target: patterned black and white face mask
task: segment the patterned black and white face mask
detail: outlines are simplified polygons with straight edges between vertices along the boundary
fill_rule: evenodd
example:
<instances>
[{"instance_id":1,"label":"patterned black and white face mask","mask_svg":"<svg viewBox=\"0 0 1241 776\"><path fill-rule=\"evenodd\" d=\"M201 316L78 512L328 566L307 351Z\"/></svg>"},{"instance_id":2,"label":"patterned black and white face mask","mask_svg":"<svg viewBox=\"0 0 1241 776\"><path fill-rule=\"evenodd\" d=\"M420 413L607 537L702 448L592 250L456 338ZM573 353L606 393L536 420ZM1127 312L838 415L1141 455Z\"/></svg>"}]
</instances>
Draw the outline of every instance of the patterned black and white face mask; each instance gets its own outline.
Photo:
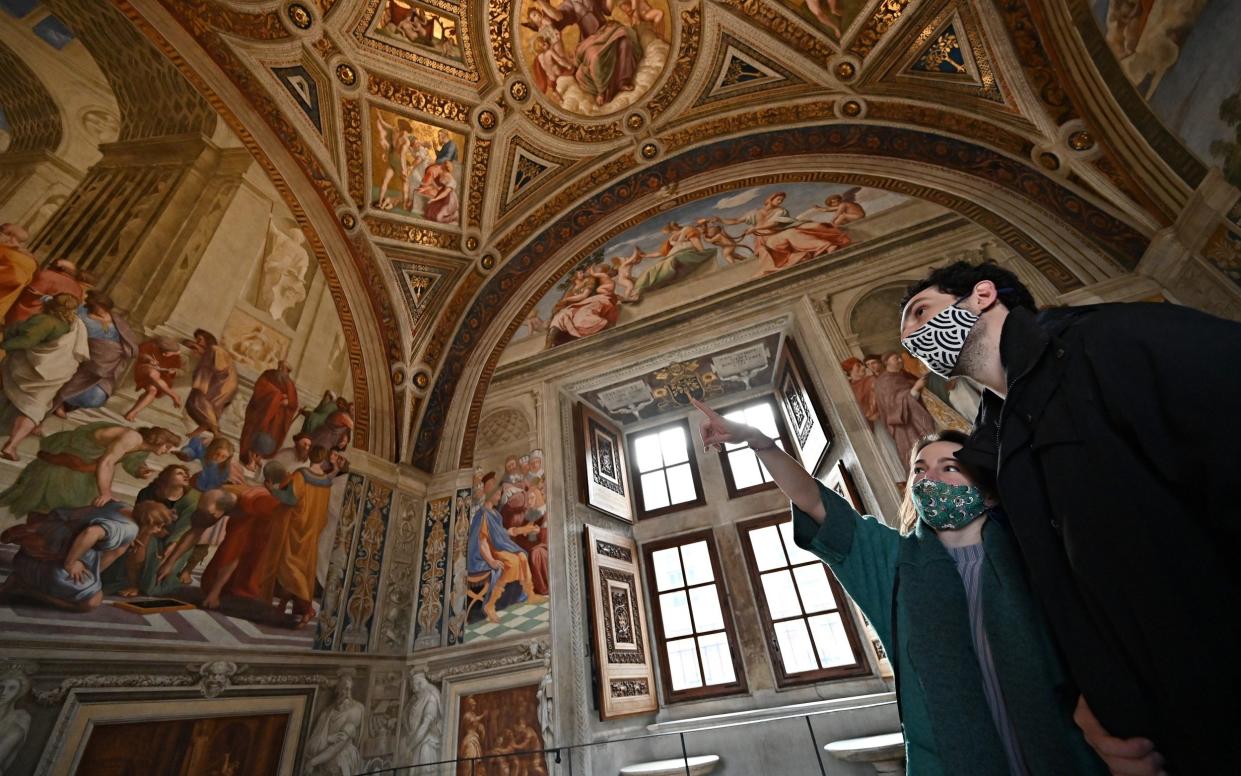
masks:
<instances>
[{"instance_id":1,"label":"patterned black and white face mask","mask_svg":"<svg viewBox=\"0 0 1241 776\"><path fill-rule=\"evenodd\" d=\"M966 297L962 297L932 317L912 334L901 341L903 346L914 356L920 360L933 372L945 378L949 378L957 363L966 339L981 316L957 306Z\"/></svg>"}]
</instances>

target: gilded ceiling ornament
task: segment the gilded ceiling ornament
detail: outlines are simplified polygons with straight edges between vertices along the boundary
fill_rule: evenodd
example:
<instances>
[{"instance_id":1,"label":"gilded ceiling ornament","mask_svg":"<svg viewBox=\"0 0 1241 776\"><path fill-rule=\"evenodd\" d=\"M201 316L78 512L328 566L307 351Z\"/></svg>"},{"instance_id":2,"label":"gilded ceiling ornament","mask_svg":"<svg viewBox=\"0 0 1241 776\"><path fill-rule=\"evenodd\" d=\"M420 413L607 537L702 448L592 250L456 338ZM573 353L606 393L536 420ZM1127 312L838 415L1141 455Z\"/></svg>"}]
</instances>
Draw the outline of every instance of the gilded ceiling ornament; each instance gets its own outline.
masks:
<instances>
[{"instance_id":1,"label":"gilded ceiling ornament","mask_svg":"<svg viewBox=\"0 0 1241 776\"><path fill-rule=\"evenodd\" d=\"M528 118L543 130L561 139L577 142L604 142L622 137L621 120L617 119L602 125L587 125L567 120L547 110L539 102L532 102L527 112Z\"/></svg>"},{"instance_id":2,"label":"gilded ceiling ornament","mask_svg":"<svg viewBox=\"0 0 1241 776\"><path fill-rule=\"evenodd\" d=\"M857 73L857 68L852 62L846 61L842 61L837 63L834 69L834 73L839 80L847 82L853 79Z\"/></svg>"},{"instance_id":3,"label":"gilded ceiling ornament","mask_svg":"<svg viewBox=\"0 0 1241 776\"><path fill-rule=\"evenodd\" d=\"M481 225L486 183L489 166L492 142L489 138L476 137L474 141L471 161L469 190L467 194L467 221L470 226L477 227Z\"/></svg>"},{"instance_id":4,"label":"gilded ceiling ornament","mask_svg":"<svg viewBox=\"0 0 1241 776\"><path fill-rule=\"evenodd\" d=\"M818 62L826 62L835 52L832 47L822 40L818 35L814 34L761 0L715 0L719 5L729 8L735 14L764 29L809 58Z\"/></svg>"},{"instance_id":5,"label":"gilded ceiling ornament","mask_svg":"<svg viewBox=\"0 0 1241 776\"><path fill-rule=\"evenodd\" d=\"M478 237L474 235L470 235L465 238L464 245L465 249L469 251L477 250L480 244Z\"/></svg>"},{"instance_id":6,"label":"gilded ceiling ornament","mask_svg":"<svg viewBox=\"0 0 1241 776\"><path fill-rule=\"evenodd\" d=\"M340 63L335 69L336 74L341 83L347 86L354 86L357 82L357 74L352 66L346 63Z\"/></svg>"},{"instance_id":7,"label":"gilded ceiling ornament","mask_svg":"<svg viewBox=\"0 0 1241 776\"><path fill-rule=\"evenodd\" d=\"M447 0L434 0L430 3L411 7L409 0L362 0L365 7L357 16L351 34L360 45L412 64L473 83L479 82L481 75L477 66L468 15L469 7L466 3L452 3Z\"/></svg>"},{"instance_id":8,"label":"gilded ceiling ornament","mask_svg":"<svg viewBox=\"0 0 1241 776\"><path fill-rule=\"evenodd\" d=\"M1094 147L1095 140L1088 130L1080 130L1071 134L1068 139L1069 146L1076 151L1086 151Z\"/></svg>"},{"instance_id":9,"label":"gilded ceiling ornament","mask_svg":"<svg viewBox=\"0 0 1241 776\"><path fill-rule=\"evenodd\" d=\"M356 206L363 206L367 203L366 190L364 156L365 143L362 114L362 105L361 100L345 99L341 101L342 115L342 132L346 155L346 177L349 194Z\"/></svg>"},{"instance_id":10,"label":"gilded ceiling ornament","mask_svg":"<svg viewBox=\"0 0 1241 776\"><path fill-rule=\"evenodd\" d=\"M491 110L486 109L479 112L477 116L477 121L478 125L481 129L489 131L495 129L498 124L498 118L495 112Z\"/></svg>"},{"instance_id":11,"label":"gilded ceiling ornament","mask_svg":"<svg viewBox=\"0 0 1241 776\"><path fill-rule=\"evenodd\" d=\"M626 127L632 131L638 131L645 125L646 121L644 117L641 113L635 112L628 115L625 120Z\"/></svg>"},{"instance_id":12,"label":"gilded ceiling ornament","mask_svg":"<svg viewBox=\"0 0 1241 776\"><path fill-rule=\"evenodd\" d=\"M886 32L900 19L910 0L882 0L879 6L857 35L848 50L860 58L865 58L874 48Z\"/></svg>"},{"instance_id":13,"label":"gilded ceiling ornament","mask_svg":"<svg viewBox=\"0 0 1241 776\"><path fill-rule=\"evenodd\" d=\"M1060 169L1061 164L1059 158L1053 153L1044 151L1039 153L1037 157L1037 161L1040 166L1049 171L1056 171Z\"/></svg>"},{"instance_id":14,"label":"gilded ceiling ornament","mask_svg":"<svg viewBox=\"0 0 1241 776\"><path fill-rule=\"evenodd\" d=\"M693 7L682 10L680 16L680 45L675 62L667 79L661 88L644 106L651 117L658 117L681 95L697 61L702 35L701 5L696 3Z\"/></svg>"},{"instance_id":15,"label":"gilded ceiling ornament","mask_svg":"<svg viewBox=\"0 0 1241 776\"><path fill-rule=\"evenodd\" d=\"M354 229L358 225L358 220L354 214L346 212L340 215L340 222L345 229L350 230Z\"/></svg>"},{"instance_id":16,"label":"gilded ceiling ornament","mask_svg":"<svg viewBox=\"0 0 1241 776\"><path fill-rule=\"evenodd\" d=\"M1029 157L1033 145L1027 138L1003 127L969 115L945 110L937 107L924 106L903 102L871 99L867 102L867 119L941 130L948 134L975 140L1020 157Z\"/></svg>"},{"instance_id":17,"label":"gilded ceiling ornament","mask_svg":"<svg viewBox=\"0 0 1241 776\"><path fill-rule=\"evenodd\" d=\"M520 80L514 80L509 88L509 92L512 98L518 102L524 102L530 95L530 90L528 84Z\"/></svg>"},{"instance_id":18,"label":"gilded ceiling ornament","mask_svg":"<svg viewBox=\"0 0 1241 776\"><path fill-rule=\"evenodd\" d=\"M656 158L659 153L659 146L652 142L647 142L642 145L640 149L640 153L643 158L648 161Z\"/></svg>"},{"instance_id":19,"label":"gilded ceiling ornament","mask_svg":"<svg viewBox=\"0 0 1241 776\"><path fill-rule=\"evenodd\" d=\"M852 118L859 116L862 112L862 107L861 103L855 100L848 100L841 105L841 115Z\"/></svg>"},{"instance_id":20,"label":"gilded ceiling ornament","mask_svg":"<svg viewBox=\"0 0 1241 776\"><path fill-rule=\"evenodd\" d=\"M178 11L203 29L210 29L245 39L269 41L290 38L289 32L282 23L278 11L273 10L265 13L250 13L231 9L214 0L177 0Z\"/></svg>"},{"instance_id":21,"label":"gilded ceiling ornament","mask_svg":"<svg viewBox=\"0 0 1241 776\"><path fill-rule=\"evenodd\" d=\"M419 389L425 389L430 383L430 374L426 371L421 370L416 372L412 381L415 387Z\"/></svg>"},{"instance_id":22,"label":"gilded ceiling ornament","mask_svg":"<svg viewBox=\"0 0 1241 776\"><path fill-rule=\"evenodd\" d=\"M367 85L369 93L419 112L464 124L469 122L470 108L457 100L422 91L412 85L391 79L371 71L367 80Z\"/></svg>"},{"instance_id":23,"label":"gilded ceiling ornament","mask_svg":"<svg viewBox=\"0 0 1241 776\"><path fill-rule=\"evenodd\" d=\"M497 261L495 256L491 254L487 254L480 259L479 263L483 270L488 272L496 266Z\"/></svg>"},{"instance_id":24,"label":"gilded ceiling ornament","mask_svg":"<svg viewBox=\"0 0 1241 776\"><path fill-rule=\"evenodd\" d=\"M488 8L489 34L492 56L497 70L502 77L506 77L516 70L516 64L513 55L513 44L511 34L511 25L510 8L514 0L490 0Z\"/></svg>"},{"instance_id":25,"label":"gilded ceiling ornament","mask_svg":"<svg viewBox=\"0 0 1241 776\"><path fill-rule=\"evenodd\" d=\"M461 250L461 235L422 226L392 221L367 214L364 218L364 223L371 234L378 238L405 242L448 250Z\"/></svg>"},{"instance_id":26,"label":"gilded ceiling ornament","mask_svg":"<svg viewBox=\"0 0 1241 776\"><path fill-rule=\"evenodd\" d=\"M301 30L307 30L313 25L313 18L309 10L303 5L299 3L293 3L288 6L286 12L289 19L295 27Z\"/></svg>"}]
</instances>

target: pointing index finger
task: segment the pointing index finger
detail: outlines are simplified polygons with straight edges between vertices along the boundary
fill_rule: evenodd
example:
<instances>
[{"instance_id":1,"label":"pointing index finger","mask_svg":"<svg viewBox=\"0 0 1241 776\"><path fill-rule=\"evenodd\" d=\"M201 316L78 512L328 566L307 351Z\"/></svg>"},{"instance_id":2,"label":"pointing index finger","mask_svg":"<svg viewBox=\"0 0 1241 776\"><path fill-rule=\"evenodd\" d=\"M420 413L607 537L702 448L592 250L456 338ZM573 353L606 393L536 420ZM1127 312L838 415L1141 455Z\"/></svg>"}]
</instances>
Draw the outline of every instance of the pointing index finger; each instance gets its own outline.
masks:
<instances>
[{"instance_id":1,"label":"pointing index finger","mask_svg":"<svg viewBox=\"0 0 1241 776\"><path fill-rule=\"evenodd\" d=\"M694 397L689 396L692 405L712 420L718 419L721 417L715 411Z\"/></svg>"}]
</instances>

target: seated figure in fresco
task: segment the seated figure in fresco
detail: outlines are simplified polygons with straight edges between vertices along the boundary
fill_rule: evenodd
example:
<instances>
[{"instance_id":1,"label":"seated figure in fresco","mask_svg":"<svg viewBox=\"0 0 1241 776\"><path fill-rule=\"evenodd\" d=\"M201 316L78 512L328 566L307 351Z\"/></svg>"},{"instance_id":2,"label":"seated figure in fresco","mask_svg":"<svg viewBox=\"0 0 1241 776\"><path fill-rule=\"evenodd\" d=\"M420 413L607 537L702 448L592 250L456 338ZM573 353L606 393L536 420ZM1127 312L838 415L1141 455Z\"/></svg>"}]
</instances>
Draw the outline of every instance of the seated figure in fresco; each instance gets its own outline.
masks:
<instances>
[{"instance_id":1,"label":"seated figure in fresco","mask_svg":"<svg viewBox=\"0 0 1241 776\"><path fill-rule=\"evenodd\" d=\"M20 548L13 560L13 572L0 589L0 600L12 597L33 599L66 610L84 612L95 609L103 600L102 575L126 550L139 534L139 526L132 518L132 510L119 502L110 500L99 506L59 509L28 519L26 523L11 527L0 535L0 541L17 544Z\"/></svg>"},{"instance_id":2,"label":"seated figure in fresco","mask_svg":"<svg viewBox=\"0 0 1241 776\"><path fill-rule=\"evenodd\" d=\"M483 608L488 621L499 622L499 616L496 607L501 595L510 583L517 582L521 585L522 595L518 602L537 604L546 602L547 597L534 591L529 559L524 549L514 541L496 507L501 491L494 471L483 476L484 501L471 520L468 542L467 569L469 574L490 573L488 592Z\"/></svg>"},{"instance_id":3,"label":"seated figure in fresco","mask_svg":"<svg viewBox=\"0 0 1241 776\"><path fill-rule=\"evenodd\" d=\"M145 427L134 429L104 421L98 421L46 436L41 440L38 457L25 466L15 483L0 494L0 505L17 515L90 505L101 507L112 499L113 476L118 465L133 476L145 479L157 473L145 464L149 455L166 455L179 440L178 435L159 427Z\"/></svg>"},{"instance_id":4,"label":"seated figure in fresco","mask_svg":"<svg viewBox=\"0 0 1241 776\"><path fill-rule=\"evenodd\" d=\"M531 574L533 590L538 594L547 595L549 588L548 582L549 578L547 536L545 515L535 512L531 512L528 508L532 491L514 489L499 510L505 527L515 543L527 553Z\"/></svg>"},{"instance_id":5,"label":"seated figure in fresco","mask_svg":"<svg viewBox=\"0 0 1241 776\"><path fill-rule=\"evenodd\" d=\"M633 293L633 297L641 297L646 292L667 286L684 279L709 263L717 254L716 246L705 244L702 233L696 226L683 226L673 219L659 229L664 235L664 242L657 251L643 254L643 258L655 258L660 259L637 279Z\"/></svg>"}]
</instances>

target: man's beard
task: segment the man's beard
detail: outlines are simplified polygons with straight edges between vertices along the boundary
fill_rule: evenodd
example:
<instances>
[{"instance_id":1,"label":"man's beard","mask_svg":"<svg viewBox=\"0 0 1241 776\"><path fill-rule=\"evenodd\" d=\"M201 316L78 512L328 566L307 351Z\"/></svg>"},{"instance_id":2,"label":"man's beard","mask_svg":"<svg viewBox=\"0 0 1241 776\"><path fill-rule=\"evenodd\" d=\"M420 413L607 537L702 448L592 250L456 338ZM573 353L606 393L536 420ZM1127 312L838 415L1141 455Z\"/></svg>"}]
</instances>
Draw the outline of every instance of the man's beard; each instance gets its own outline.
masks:
<instances>
[{"instance_id":1,"label":"man's beard","mask_svg":"<svg viewBox=\"0 0 1241 776\"><path fill-rule=\"evenodd\" d=\"M950 373L953 376L975 377L981 370L986 361L985 354L985 328L987 324L980 319L966 337L956 365Z\"/></svg>"}]
</instances>

